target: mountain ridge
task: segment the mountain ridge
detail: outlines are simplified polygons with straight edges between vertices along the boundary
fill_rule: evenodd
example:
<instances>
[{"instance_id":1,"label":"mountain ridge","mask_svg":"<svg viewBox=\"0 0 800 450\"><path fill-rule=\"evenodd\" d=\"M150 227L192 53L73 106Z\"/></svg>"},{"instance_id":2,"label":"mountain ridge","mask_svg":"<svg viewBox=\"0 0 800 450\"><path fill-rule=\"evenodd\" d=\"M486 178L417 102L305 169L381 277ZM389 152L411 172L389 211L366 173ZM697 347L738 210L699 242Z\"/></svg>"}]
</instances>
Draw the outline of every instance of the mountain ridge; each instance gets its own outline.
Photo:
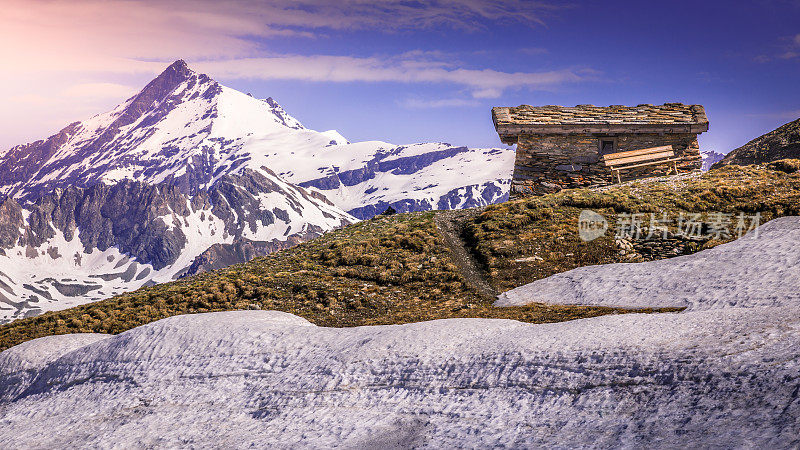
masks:
<instances>
[{"instance_id":1,"label":"mountain ridge","mask_svg":"<svg viewBox=\"0 0 800 450\"><path fill-rule=\"evenodd\" d=\"M127 180L111 185L100 183L88 188L72 187L59 189L26 204L8 196L0 204L0 322L69 306L219 267L201 256L215 245L251 248L238 259L222 258L228 263L235 263L294 245L355 221L318 194L265 177L262 173L247 170L237 175L225 175L213 186L190 195L170 184L151 184Z\"/></svg>"},{"instance_id":2,"label":"mountain ridge","mask_svg":"<svg viewBox=\"0 0 800 450\"><path fill-rule=\"evenodd\" d=\"M244 168L259 171L266 167L290 183L311 188L324 195L345 211L355 211L359 218L368 218L390 206L401 212L432 209L446 205L483 205L506 200L515 151L508 149L477 149L440 143L397 145L380 141L351 142L334 130L319 132L305 128L300 121L290 115L271 96L262 100L223 86L206 75L192 71L184 61L178 60L133 96L112 110L72 124L46 139L0 151L0 193L24 199L34 199L57 188L73 185L83 187L129 179L155 184L164 182L174 184L187 194L210 187L220 175L236 173ZM467 187L470 191L458 193L458 189Z\"/></svg>"},{"instance_id":3,"label":"mountain ridge","mask_svg":"<svg viewBox=\"0 0 800 450\"><path fill-rule=\"evenodd\" d=\"M792 159L800 158L800 119L796 119L750 141L744 145L731 151L720 161L714 164L711 168L717 168L728 165L743 165L767 163L782 159Z\"/></svg>"}]
</instances>

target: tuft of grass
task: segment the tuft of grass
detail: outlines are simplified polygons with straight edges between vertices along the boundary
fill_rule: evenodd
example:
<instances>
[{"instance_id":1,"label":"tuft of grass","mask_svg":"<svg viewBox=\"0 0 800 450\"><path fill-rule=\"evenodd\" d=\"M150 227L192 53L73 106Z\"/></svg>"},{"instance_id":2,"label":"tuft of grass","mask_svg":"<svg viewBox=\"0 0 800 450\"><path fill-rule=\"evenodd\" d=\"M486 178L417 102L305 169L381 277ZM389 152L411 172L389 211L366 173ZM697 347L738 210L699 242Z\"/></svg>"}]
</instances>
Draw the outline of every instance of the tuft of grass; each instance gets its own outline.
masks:
<instances>
[{"instance_id":1,"label":"tuft of grass","mask_svg":"<svg viewBox=\"0 0 800 450\"><path fill-rule=\"evenodd\" d=\"M794 173L800 171L800 159L782 159L771 162L767 165L768 169L782 171L788 173Z\"/></svg>"}]
</instances>

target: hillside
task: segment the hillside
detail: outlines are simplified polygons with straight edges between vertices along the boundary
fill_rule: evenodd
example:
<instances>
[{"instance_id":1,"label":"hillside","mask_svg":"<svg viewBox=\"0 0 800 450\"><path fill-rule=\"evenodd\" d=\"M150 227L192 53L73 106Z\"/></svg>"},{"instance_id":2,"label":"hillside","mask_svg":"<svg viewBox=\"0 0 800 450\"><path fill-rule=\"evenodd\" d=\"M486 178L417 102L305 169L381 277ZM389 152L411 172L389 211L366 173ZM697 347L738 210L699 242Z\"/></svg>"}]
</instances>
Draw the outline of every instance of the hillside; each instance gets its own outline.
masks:
<instances>
[{"instance_id":1,"label":"hillside","mask_svg":"<svg viewBox=\"0 0 800 450\"><path fill-rule=\"evenodd\" d=\"M727 165L744 165L765 163L788 158L800 158L800 118L761 136L730 152L720 161L714 164L711 168L717 168Z\"/></svg>"},{"instance_id":2,"label":"hillside","mask_svg":"<svg viewBox=\"0 0 800 450\"><path fill-rule=\"evenodd\" d=\"M487 271L489 280L497 291L502 292L551 275L583 266L619 262L638 262L691 253L717 245L733 238L740 213L748 217L760 213L760 223L785 215L800 215L800 175L795 159L782 164L774 163L768 167L750 166L729 166L697 176L645 180L596 190L576 189L554 195L522 199L488 207L472 221L466 224L464 236ZM682 212L688 220L690 212L700 214L697 219L707 225L715 213L727 214L730 223L725 224L730 236L721 235L718 239L687 239L677 235L677 222ZM642 239L615 239L615 232L621 224L630 229L632 213L640 214L638 231L643 238L648 234L652 213L657 221L666 213L669 219L667 239L648 240ZM581 241L577 232L579 214L585 208L605 215L609 222L609 229L605 235L590 242Z\"/></svg>"},{"instance_id":3,"label":"hillside","mask_svg":"<svg viewBox=\"0 0 800 450\"><path fill-rule=\"evenodd\" d=\"M254 308L280 310L304 317L317 325L334 326L403 323L450 317L484 317L511 318L528 322L552 322L624 311L600 307L533 305L516 308L493 308L493 298L479 294L474 281L466 278L434 222L435 212L377 217L325 235L317 239L244 264L140 290L95 303L19 321L0 327L0 349L46 335L79 332L116 333L175 314ZM756 166L743 167L733 166L701 175L631 183L598 190L573 190L543 197L521 199L494 206L465 218L463 237L470 252L478 259L487 282L500 292L558 273L586 265L654 259L690 253L716 245L730 238L699 241L674 238L664 241L669 249L654 251L651 243L635 241L620 247L612 232L587 243L577 237L578 216L583 209L593 209L610 217L617 213L670 211L701 213L706 220L711 212L761 214L762 222L784 215L800 215L800 174Z\"/></svg>"},{"instance_id":4,"label":"hillside","mask_svg":"<svg viewBox=\"0 0 800 450\"><path fill-rule=\"evenodd\" d=\"M784 307L791 308L800 303L800 216L789 216L773 220L735 241L696 253L675 258L632 264L612 264L581 267L524 285L501 294L496 304L505 306L520 305L535 301L551 304L611 306L622 307L663 307L686 308L683 313L726 309L733 305L742 308L763 308Z\"/></svg>"},{"instance_id":5,"label":"hillside","mask_svg":"<svg viewBox=\"0 0 800 450\"><path fill-rule=\"evenodd\" d=\"M0 432L9 448L103 447L109 442L128 448L175 447L268 448L273 446L311 448L682 448L797 448L800 431L800 314L800 217L782 217L763 225L758 239L748 237L685 257L640 264L590 266L579 270L570 286L560 275L539 281L555 300L621 302L637 306L668 304L689 306L681 313L611 315L553 324L527 324L512 320L454 319L399 325L340 328L319 327L298 316L276 311L237 311L174 316L117 335L81 334L42 337L0 353ZM526 302L541 291L535 287L517 295ZM694 270L707 276L687 284ZM620 284L620 271L633 282ZM674 289L681 298L669 299Z\"/></svg>"}]
</instances>

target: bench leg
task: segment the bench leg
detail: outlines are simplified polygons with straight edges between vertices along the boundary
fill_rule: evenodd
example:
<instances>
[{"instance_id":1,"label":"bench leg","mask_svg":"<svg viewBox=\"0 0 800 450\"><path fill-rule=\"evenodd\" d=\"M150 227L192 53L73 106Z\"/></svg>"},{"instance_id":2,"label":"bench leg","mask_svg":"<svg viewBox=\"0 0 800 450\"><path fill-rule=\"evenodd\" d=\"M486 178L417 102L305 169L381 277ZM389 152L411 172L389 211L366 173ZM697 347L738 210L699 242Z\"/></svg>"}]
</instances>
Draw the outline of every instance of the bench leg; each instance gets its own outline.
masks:
<instances>
[{"instance_id":1,"label":"bench leg","mask_svg":"<svg viewBox=\"0 0 800 450\"><path fill-rule=\"evenodd\" d=\"M621 183L621 181L620 170L616 170L616 174L618 183L622 184Z\"/></svg>"},{"instance_id":2,"label":"bench leg","mask_svg":"<svg viewBox=\"0 0 800 450\"><path fill-rule=\"evenodd\" d=\"M673 161L673 167L676 175L678 174L678 170L677 168L676 161Z\"/></svg>"}]
</instances>

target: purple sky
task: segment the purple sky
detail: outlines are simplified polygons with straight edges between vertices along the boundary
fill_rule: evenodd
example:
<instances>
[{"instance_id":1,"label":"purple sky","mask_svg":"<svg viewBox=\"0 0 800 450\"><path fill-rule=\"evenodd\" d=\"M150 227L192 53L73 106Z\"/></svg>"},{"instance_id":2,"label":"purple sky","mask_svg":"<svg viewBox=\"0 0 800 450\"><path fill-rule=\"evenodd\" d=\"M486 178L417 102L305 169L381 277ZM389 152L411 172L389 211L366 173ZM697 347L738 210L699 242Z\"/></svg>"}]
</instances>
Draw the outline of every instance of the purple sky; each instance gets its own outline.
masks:
<instances>
[{"instance_id":1,"label":"purple sky","mask_svg":"<svg viewBox=\"0 0 800 450\"><path fill-rule=\"evenodd\" d=\"M307 126L321 130L336 129L352 140L379 139L397 143L440 141L473 146L500 146L490 120L490 106L592 103L598 105L679 102L704 104L711 123L710 131L700 136L703 149L725 152L800 115L800 1L700 2L587 1L583 2L482 1L304 0L248 1L57 1L5 0L0 7L0 124L0 149L45 137L69 123L109 109L135 92L172 61L180 58L226 85L262 97L272 96Z\"/></svg>"}]
</instances>

